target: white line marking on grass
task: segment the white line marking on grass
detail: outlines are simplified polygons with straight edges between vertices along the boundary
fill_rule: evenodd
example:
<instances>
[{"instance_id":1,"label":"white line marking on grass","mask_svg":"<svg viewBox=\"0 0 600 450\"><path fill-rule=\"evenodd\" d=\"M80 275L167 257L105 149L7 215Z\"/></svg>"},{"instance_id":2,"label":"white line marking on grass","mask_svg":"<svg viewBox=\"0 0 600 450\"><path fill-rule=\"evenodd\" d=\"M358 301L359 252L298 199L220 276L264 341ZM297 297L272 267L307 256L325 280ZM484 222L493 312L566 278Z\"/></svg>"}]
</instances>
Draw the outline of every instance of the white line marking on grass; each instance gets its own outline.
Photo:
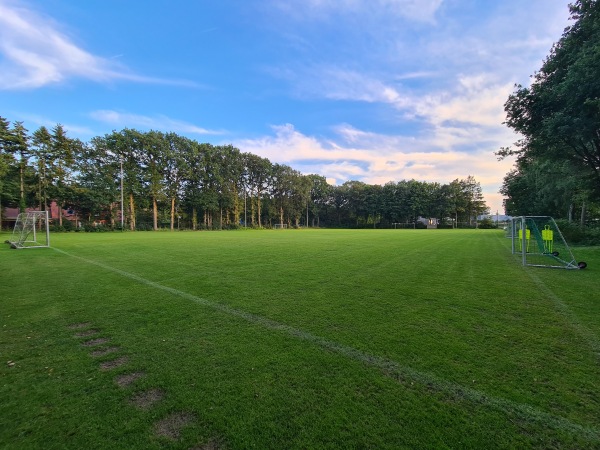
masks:
<instances>
[{"instance_id":1,"label":"white line marking on grass","mask_svg":"<svg viewBox=\"0 0 600 450\"><path fill-rule=\"evenodd\" d=\"M428 373L420 372L409 367L403 366L392 360L369 354L355 348L341 344L267 318L222 304L216 303L170 287L162 285L139 276L105 264L68 253L54 247L54 251L118 274L143 284L188 300L193 302L264 327L271 330L280 331L304 341L310 342L322 348L379 369L387 376L400 382L416 382L429 388L458 400L465 399L476 404L487 405L510 415L514 415L525 421L532 422L558 430L575 434L588 440L596 442L600 439L600 428L581 425L565 418L552 415L532 406L497 397L491 397L480 391L445 380Z\"/></svg>"},{"instance_id":2,"label":"white line marking on grass","mask_svg":"<svg viewBox=\"0 0 600 450\"><path fill-rule=\"evenodd\" d=\"M580 336L594 352L597 359L600 359L600 340L596 334L582 323L577 316L561 298L555 293L535 274L533 270L526 270L527 274L540 290L544 292L547 297L554 303L555 309Z\"/></svg>"}]
</instances>

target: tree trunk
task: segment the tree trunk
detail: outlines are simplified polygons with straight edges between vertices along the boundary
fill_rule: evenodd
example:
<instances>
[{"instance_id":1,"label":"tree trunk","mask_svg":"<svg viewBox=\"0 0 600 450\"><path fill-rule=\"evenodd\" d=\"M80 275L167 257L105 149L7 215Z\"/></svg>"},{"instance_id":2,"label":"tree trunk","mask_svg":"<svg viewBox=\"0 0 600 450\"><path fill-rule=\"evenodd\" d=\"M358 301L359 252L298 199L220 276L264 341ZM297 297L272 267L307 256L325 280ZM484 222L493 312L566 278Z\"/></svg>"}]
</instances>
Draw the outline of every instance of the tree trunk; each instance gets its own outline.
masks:
<instances>
[{"instance_id":1,"label":"tree trunk","mask_svg":"<svg viewBox=\"0 0 600 450\"><path fill-rule=\"evenodd\" d=\"M110 213L111 227L114 229L116 223L117 213L117 204L113 202L113 203L110 204ZM77 226L77 218L76 221L75 225Z\"/></svg>"},{"instance_id":2,"label":"tree trunk","mask_svg":"<svg viewBox=\"0 0 600 450\"><path fill-rule=\"evenodd\" d=\"M257 214L258 222L258 226L260 229L262 225L261 220L261 209L260 192L257 192Z\"/></svg>"},{"instance_id":3,"label":"tree trunk","mask_svg":"<svg viewBox=\"0 0 600 450\"><path fill-rule=\"evenodd\" d=\"M569 206L568 213L568 221L570 224L573 220L574 205L572 202Z\"/></svg>"},{"instance_id":4,"label":"tree trunk","mask_svg":"<svg viewBox=\"0 0 600 450\"><path fill-rule=\"evenodd\" d=\"M24 185L24 166L23 162L21 162L19 172L20 170L20 193L19 212L24 214L25 210L25 206Z\"/></svg>"},{"instance_id":5,"label":"tree trunk","mask_svg":"<svg viewBox=\"0 0 600 450\"><path fill-rule=\"evenodd\" d=\"M153 209L153 227L154 231L157 231L158 229L158 210L157 201L155 196L154 195L152 199Z\"/></svg>"},{"instance_id":6,"label":"tree trunk","mask_svg":"<svg viewBox=\"0 0 600 450\"><path fill-rule=\"evenodd\" d=\"M175 199L174 196L171 200L171 221L170 228L172 232L174 230L175 212Z\"/></svg>"},{"instance_id":7,"label":"tree trunk","mask_svg":"<svg viewBox=\"0 0 600 450\"><path fill-rule=\"evenodd\" d=\"M586 205L584 201L581 208L580 224L580 228L585 228L586 216Z\"/></svg>"},{"instance_id":8,"label":"tree trunk","mask_svg":"<svg viewBox=\"0 0 600 450\"><path fill-rule=\"evenodd\" d=\"M136 226L135 206L133 193L130 193L129 196L130 223L130 227L131 231L135 231Z\"/></svg>"},{"instance_id":9,"label":"tree trunk","mask_svg":"<svg viewBox=\"0 0 600 450\"><path fill-rule=\"evenodd\" d=\"M194 231L197 230L197 211L195 205L192 209L192 228Z\"/></svg>"},{"instance_id":10,"label":"tree trunk","mask_svg":"<svg viewBox=\"0 0 600 450\"><path fill-rule=\"evenodd\" d=\"M42 207L42 177L40 177L38 184L38 194L39 206L39 210L41 211L45 210ZM1 206L1 202L0 204ZM0 223L1 225L1 221Z\"/></svg>"},{"instance_id":11,"label":"tree trunk","mask_svg":"<svg viewBox=\"0 0 600 450\"><path fill-rule=\"evenodd\" d=\"M237 227L238 224L239 226L240 221L240 217L241 211L240 205L239 192L236 187L234 190L235 199L234 203L233 216L233 221Z\"/></svg>"}]
</instances>

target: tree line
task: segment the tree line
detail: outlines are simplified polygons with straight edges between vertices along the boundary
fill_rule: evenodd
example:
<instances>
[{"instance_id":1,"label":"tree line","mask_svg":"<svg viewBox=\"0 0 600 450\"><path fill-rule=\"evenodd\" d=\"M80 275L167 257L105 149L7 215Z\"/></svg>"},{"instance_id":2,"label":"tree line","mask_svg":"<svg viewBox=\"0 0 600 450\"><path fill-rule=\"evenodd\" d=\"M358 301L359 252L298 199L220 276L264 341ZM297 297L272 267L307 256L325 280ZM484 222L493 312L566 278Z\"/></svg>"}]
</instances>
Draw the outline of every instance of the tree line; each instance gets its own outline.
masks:
<instances>
[{"instance_id":1,"label":"tree line","mask_svg":"<svg viewBox=\"0 0 600 450\"><path fill-rule=\"evenodd\" d=\"M47 210L52 200L61 206L57 225L64 225L61 209L72 209L84 223L104 221L112 227L120 227L122 209L124 226L132 230L165 228L220 229L244 226L261 228L281 224L292 226L359 227L391 227L395 224L414 224L419 217L445 218L448 227L463 222L474 224L477 216L487 211L480 185L472 176L445 184L412 180L373 185L357 181L349 181L339 186L330 185L321 175L304 175L290 167L250 153L245 153L230 145L214 145L203 143L172 133L126 129L93 138L88 142L68 137L64 127L58 124L50 130L43 126L30 134L21 121L12 123L0 116L0 206Z\"/></svg>"},{"instance_id":2,"label":"tree line","mask_svg":"<svg viewBox=\"0 0 600 450\"><path fill-rule=\"evenodd\" d=\"M573 24L565 29L559 41L555 43L539 72L535 73L529 88L518 85L505 104L507 116L506 124L520 135L521 139L511 147L503 148L498 152L499 157L516 156L515 168L505 176L501 192L506 196L505 207L507 213L515 215L549 215L574 221L578 219L582 227L591 219L600 219L600 2L593 0L578 0L569 6Z\"/></svg>"}]
</instances>

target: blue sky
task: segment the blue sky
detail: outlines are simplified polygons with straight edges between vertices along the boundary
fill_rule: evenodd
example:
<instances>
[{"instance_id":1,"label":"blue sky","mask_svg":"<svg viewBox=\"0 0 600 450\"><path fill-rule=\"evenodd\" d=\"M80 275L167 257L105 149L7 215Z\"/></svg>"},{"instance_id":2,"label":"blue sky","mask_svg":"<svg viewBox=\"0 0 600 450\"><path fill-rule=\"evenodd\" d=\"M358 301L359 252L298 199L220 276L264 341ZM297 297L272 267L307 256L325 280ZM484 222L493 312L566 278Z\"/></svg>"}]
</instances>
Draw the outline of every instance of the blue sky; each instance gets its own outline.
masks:
<instances>
[{"instance_id":1,"label":"blue sky","mask_svg":"<svg viewBox=\"0 0 600 450\"><path fill-rule=\"evenodd\" d=\"M322 174L334 185L351 179L377 184L408 179L445 183L472 175L481 183L489 207L502 213L502 200L497 192L513 161L497 161L494 152L519 138L503 125L503 106L515 83L527 84L568 24L568 0L186 0L148 0L141 2L114 0L0 0L0 115L12 121L21 120L30 131L61 122L71 136L85 140L125 128L170 131L212 144L232 144L242 150L288 165L301 172Z\"/></svg>"}]
</instances>

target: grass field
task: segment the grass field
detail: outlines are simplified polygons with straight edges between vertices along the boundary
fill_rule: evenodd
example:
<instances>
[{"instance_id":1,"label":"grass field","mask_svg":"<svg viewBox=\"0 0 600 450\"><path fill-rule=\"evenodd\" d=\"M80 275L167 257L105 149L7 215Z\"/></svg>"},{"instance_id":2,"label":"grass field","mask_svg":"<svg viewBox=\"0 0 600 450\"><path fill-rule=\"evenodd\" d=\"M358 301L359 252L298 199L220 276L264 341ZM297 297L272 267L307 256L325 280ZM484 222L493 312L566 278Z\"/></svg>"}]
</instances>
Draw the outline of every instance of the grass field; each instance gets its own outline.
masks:
<instances>
[{"instance_id":1,"label":"grass field","mask_svg":"<svg viewBox=\"0 0 600 450\"><path fill-rule=\"evenodd\" d=\"M501 231L487 230L280 230L276 231L117 233L77 233L52 235L52 249L13 250L3 243L0 250L0 447L9 449L50 448L195 448L203 449L288 448L600 448L600 248L573 248L576 258L588 262L587 270L524 268Z\"/></svg>"}]
</instances>

